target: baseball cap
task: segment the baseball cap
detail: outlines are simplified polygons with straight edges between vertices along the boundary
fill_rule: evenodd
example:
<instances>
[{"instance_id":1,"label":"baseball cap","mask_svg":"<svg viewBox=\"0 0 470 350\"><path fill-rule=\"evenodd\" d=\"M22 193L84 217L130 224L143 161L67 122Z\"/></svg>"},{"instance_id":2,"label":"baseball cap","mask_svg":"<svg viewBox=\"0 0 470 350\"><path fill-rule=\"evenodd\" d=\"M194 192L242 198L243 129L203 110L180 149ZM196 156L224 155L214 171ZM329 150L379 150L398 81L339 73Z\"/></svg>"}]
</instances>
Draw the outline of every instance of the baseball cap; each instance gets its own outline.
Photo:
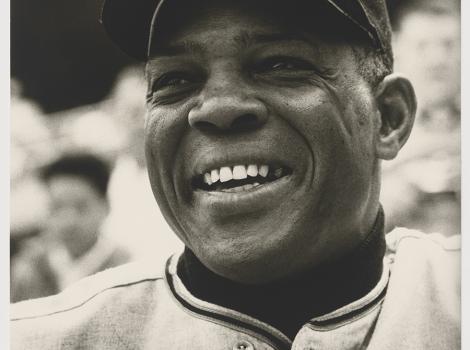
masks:
<instances>
[{"instance_id":1,"label":"baseball cap","mask_svg":"<svg viewBox=\"0 0 470 350\"><path fill-rule=\"evenodd\" d=\"M141 61L146 61L149 55L149 49L153 31L164 11L164 7L177 0L105 0L101 16L101 21L110 38L119 48L130 56ZM381 51L391 58L392 54L391 45L391 28L385 0L311 0L326 4L367 36L376 49ZM296 6L290 1L287 6ZM191 0L192 4L196 0Z\"/></svg>"}]
</instances>

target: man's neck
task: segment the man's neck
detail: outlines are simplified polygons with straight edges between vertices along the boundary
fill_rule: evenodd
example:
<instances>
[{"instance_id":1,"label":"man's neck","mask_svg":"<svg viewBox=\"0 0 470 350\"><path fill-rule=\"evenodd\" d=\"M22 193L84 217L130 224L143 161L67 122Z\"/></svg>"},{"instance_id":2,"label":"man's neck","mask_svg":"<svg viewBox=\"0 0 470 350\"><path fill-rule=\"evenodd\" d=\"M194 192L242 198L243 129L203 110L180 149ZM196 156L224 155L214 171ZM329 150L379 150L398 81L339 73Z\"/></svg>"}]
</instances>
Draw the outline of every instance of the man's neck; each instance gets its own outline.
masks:
<instances>
[{"instance_id":1,"label":"man's neck","mask_svg":"<svg viewBox=\"0 0 470 350\"><path fill-rule=\"evenodd\" d=\"M376 284L381 277L382 269L382 262L385 251L385 240L383 231L384 223L384 214L380 208L376 221L372 230L358 248L348 255L335 263L319 267L305 273L292 280L253 286L237 283L215 274L204 266L190 250L186 249L178 263L178 274L189 291L197 298L244 313L272 325L288 336L292 338L308 320L333 311L358 299L367 294Z\"/></svg>"}]
</instances>

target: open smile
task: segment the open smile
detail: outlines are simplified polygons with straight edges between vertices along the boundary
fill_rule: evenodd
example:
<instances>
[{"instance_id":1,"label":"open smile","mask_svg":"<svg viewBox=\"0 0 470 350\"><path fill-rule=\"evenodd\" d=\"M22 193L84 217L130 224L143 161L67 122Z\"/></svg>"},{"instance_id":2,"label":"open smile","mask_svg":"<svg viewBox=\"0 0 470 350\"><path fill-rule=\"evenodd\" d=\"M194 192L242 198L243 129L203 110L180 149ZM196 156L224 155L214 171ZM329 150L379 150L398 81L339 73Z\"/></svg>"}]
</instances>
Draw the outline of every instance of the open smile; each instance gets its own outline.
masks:
<instances>
[{"instance_id":1,"label":"open smile","mask_svg":"<svg viewBox=\"0 0 470 350\"><path fill-rule=\"evenodd\" d=\"M229 165L207 170L193 178L193 187L197 190L212 192L218 192L235 193L252 191L279 180L282 178L292 174L292 169L286 166L271 164L251 164L247 165Z\"/></svg>"}]
</instances>

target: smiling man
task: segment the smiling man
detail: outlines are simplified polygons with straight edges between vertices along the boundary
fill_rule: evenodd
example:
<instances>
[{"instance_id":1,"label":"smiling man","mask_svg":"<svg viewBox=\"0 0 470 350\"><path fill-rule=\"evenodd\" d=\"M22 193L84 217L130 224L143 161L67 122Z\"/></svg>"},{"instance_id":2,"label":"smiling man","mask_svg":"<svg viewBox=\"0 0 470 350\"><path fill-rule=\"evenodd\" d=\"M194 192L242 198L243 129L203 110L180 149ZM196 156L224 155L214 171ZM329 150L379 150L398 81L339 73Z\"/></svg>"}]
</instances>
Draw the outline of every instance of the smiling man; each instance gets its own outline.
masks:
<instances>
[{"instance_id":1,"label":"smiling man","mask_svg":"<svg viewBox=\"0 0 470 350\"><path fill-rule=\"evenodd\" d=\"M14 305L12 328L13 348L169 349L456 349L460 347L458 269L458 242L403 229L390 233L386 243L383 231L384 217L379 201L381 161L394 158L409 136L417 107L412 86L406 78L392 73L390 26L384 1L296 1L287 6L285 1L171 1L106 0L102 20L112 39L127 53L146 62L147 86L146 153L152 190L165 218L185 244L185 252L169 259L165 269L148 262L125 266L84 280L65 292L52 298Z\"/></svg>"}]
</instances>

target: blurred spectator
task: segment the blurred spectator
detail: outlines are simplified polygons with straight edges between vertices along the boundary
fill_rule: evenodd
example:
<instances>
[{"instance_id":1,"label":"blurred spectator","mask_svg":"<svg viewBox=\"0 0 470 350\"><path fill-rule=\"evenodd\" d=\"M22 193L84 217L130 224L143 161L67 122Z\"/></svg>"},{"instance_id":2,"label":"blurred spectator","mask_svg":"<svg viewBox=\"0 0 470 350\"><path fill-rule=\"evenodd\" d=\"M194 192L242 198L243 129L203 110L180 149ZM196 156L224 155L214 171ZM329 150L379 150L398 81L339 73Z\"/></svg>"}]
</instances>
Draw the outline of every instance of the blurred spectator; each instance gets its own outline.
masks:
<instances>
[{"instance_id":1,"label":"blurred spectator","mask_svg":"<svg viewBox=\"0 0 470 350\"><path fill-rule=\"evenodd\" d=\"M91 152L106 160L112 168L108 192L109 214L103 223L101 231L120 245L125 246L130 255L131 260L146 258L162 261L171 253L182 249L182 244L171 231L154 200L147 174L144 153L144 126L146 109L145 102L146 83L143 74L143 66L130 66L122 71L117 77L113 89L105 100L97 104L84 106L48 115L46 127L51 141L53 155L77 152ZM46 205L37 206L32 198L40 198L40 196L23 196L11 204L12 211L20 213L19 218L25 218L29 215L20 209L30 203L29 213L39 213ZM19 173L23 176L34 173L34 168L20 169ZM24 244L17 244L17 240L12 240L12 246L20 248ZM33 233L37 234L42 227L37 227Z\"/></svg>"},{"instance_id":2,"label":"blurred spectator","mask_svg":"<svg viewBox=\"0 0 470 350\"><path fill-rule=\"evenodd\" d=\"M415 87L419 106L415 125L409 141L395 161L384 164L382 193L381 200L387 214L387 230L397 226L404 226L430 232L440 232L448 235L460 233L460 23L459 2L452 0L391 0L389 4L395 38L395 70L403 73L410 78Z\"/></svg>"},{"instance_id":3,"label":"blurred spectator","mask_svg":"<svg viewBox=\"0 0 470 350\"><path fill-rule=\"evenodd\" d=\"M10 122L11 156L10 169L10 175L13 180L18 180L24 175L29 173L37 167L50 159L53 151L51 135L49 128L48 121L45 117L42 111L36 103L23 97L21 83L13 79L11 83Z\"/></svg>"},{"instance_id":4,"label":"blurred spectator","mask_svg":"<svg viewBox=\"0 0 470 350\"><path fill-rule=\"evenodd\" d=\"M145 103L146 89L147 86L144 77L144 70L141 65L126 67L117 77L113 88L109 96L103 103L103 110L109 116L125 131L127 138L127 144L120 155L126 154L133 158L141 168L145 168L144 147L144 123L146 111Z\"/></svg>"},{"instance_id":5,"label":"blurred spectator","mask_svg":"<svg viewBox=\"0 0 470 350\"><path fill-rule=\"evenodd\" d=\"M118 76L113 89L108 99L104 102L102 107L104 112L115 120L125 132L127 142L117 157L111 178L109 193L111 212L106 224L106 229L114 235L124 244L131 249L135 258L152 258L158 263L162 263L169 254L182 249L182 243L172 232L162 215L154 199L151 189L146 168L144 153L144 125L146 110L145 102L146 84L143 74L143 66L132 66L123 70Z\"/></svg>"},{"instance_id":6,"label":"blurred spectator","mask_svg":"<svg viewBox=\"0 0 470 350\"><path fill-rule=\"evenodd\" d=\"M39 234L43 227L47 216L47 195L43 185L35 175L35 170L45 162L49 160L53 153L52 139L47 120L38 105L23 97L21 84L18 80L12 79L11 84L10 123L10 258L14 256L29 239Z\"/></svg>"},{"instance_id":7,"label":"blurred spectator","mask_svg":"<svg viewBox=\"0 0 470 350\"><path fill-rule=\"evenodd\" d=\"M395 70L403 73L411 79L415 88L419 104L419 109L415 126L417 129L424 128L439 130L445 130L459 127L460 118L460 14L457 0L402 0L400 5L395 5L393 11L393 19L395 39L394 47L395 53Z\"/></svg>"},{"instance_id":8,"label":"blurred spectator","mask_svg":"<svg viewBox=\"0 0 470 350\"><path fill-rule=\"evenodd\" d=\"M38 238L30 240L15 256L11 266L11 300L15 301L54 294L60 291L70 284L84 277L128 261L130 256L102 232L102 225L108 214L109 207L106 196L110 171L106 162L91 154L70 154L61 157L42 169L41 177L48 189L50 208L50 216L43 232Z\"/></svg>"}]
</instances>

